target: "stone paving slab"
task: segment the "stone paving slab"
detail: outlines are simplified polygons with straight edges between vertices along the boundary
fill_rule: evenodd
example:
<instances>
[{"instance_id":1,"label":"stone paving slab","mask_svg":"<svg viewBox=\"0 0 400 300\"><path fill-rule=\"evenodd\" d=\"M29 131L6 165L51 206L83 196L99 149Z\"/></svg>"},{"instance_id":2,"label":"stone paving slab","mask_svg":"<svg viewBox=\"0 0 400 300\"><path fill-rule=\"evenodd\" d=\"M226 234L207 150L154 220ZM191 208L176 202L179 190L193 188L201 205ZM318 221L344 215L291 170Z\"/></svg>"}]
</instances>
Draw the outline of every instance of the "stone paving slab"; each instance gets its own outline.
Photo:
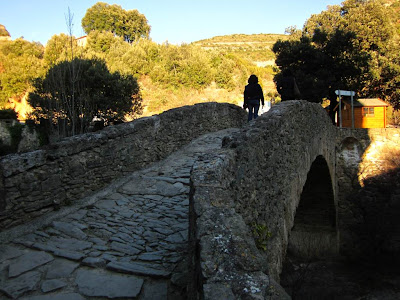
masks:
<instances>
[{"instance_id":1,"label":"stone paving slab","mask_svg":"<svg viewBox=\"0 0 400 300\"><path fill-rule=\"evenodd\" d=\"M106 273L96 270L79 269L77 273L75 281L81 294L92 297L97 296L111 298L121 297L122 298L135 298L140 293L144 280L135 276L129 276L110 273Z\"/></svg>"},{"instance_id":2,"label":"stone paving slab","mask_svg":"<svg viewBox=\"0 0 400 300\"><path fill-rule=\"evenodd\" d=\"M228 129L216 133L204 135L162 161L148 168L131 174L99 192L94 200L86 205L72 209L63 215L51 218L40 226L23 226L19 235L10 235L11 239L5 240L5 234L0 235L0 299L56 300L105 299L117 298L132 299L185 299L184 292L188 278L188 243L190 171L197 158L204 153L221 147L223 137L238 129Z\"/></svg>"},{"instance_id":3,"label":"stone paving slab","mask_svg":"<svg viewBox=\"0 0 400 300\"><path fill-rule=\"evenodd\" d=\"M53 260L54 260L53 256L45 252L31 251L19 257L9 264L8 269L9 267L8 278L16 277L28 271L32 270Z\"/></svg>"}]
</instances>

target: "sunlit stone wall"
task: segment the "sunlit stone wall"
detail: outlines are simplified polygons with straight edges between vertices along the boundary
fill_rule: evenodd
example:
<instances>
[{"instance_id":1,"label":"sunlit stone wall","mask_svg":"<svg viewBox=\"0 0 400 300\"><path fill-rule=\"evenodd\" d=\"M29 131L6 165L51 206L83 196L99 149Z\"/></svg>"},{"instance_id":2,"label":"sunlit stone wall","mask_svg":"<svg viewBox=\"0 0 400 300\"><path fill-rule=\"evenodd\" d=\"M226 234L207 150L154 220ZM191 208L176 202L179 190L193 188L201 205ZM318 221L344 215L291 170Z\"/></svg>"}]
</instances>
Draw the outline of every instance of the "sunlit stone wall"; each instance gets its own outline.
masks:
<instances>
[{"instance_id":1,"label":"sunlit stone wall","mask_svg":"<svg viewBox=\"0 0 400 300\"><path fill-rule=\"evenodd\" d=\"M400 128L370 129L353 129L343 128L338 130L337 139L337 164L336 168L338 187L338 226L340 229L340 247L341 253L349 257L358 258L368 245L360 242L358 230L360 226L370 226L371 237L376 234L373 224L363 224L368 221L358 212L364 210L361 203L355 202L355 198L348 198L351 194L361 190L366 179L377 177L394 169L400 167ZM385 208L380 205L384 205L376 200L375 205L379 211L373 214L379 218L383 218L389 220L388 216L379 216ZM393 244L392 237L385 238L385 243L389 244ZM393 204L398 200L392 199ZM392 228L397 227L393 224Z\"/></svg>"}]
</instances>

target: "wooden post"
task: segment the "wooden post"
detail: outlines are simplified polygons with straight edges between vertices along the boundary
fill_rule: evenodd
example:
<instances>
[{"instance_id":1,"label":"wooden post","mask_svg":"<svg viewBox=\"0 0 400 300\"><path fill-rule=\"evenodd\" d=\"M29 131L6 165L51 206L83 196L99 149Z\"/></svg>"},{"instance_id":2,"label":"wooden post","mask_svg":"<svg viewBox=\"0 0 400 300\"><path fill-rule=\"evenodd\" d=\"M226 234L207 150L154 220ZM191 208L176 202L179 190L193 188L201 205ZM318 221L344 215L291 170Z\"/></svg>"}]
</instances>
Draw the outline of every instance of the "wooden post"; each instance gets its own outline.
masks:
<instances>
[{"instance_id":1,"label":"wooden post","mask_svg":"<svg viewBox=\"0 0 400 300\"><path fill-rule=\"evenodd\" d=\"M351 96L351 105L352 123L352 128L354 128L354 117L353 100L353 96L355 96L355 92L353 91L337 90L336 89L335 94L339 96L339 112L340 124L340 128L342 128L342 118L341 107L342 109L341 100L341 96Z\"/></svg>"},{"instance_id":2,"label":"wooden post","mask_svg":"<svg viewBox=\"0 0 400 300\"><path fill-rule=\"evenodd\" d=\"M352 124L352 129L354 129L354 110L353 97L353 93L351 93L351 108Z\"/></svg>"},{"instance_id":3,"label":"wooden post","mask_svg":"<svg viewBox=\"0 0 400 300\"><path fill-rule=\"evenodd\" d=\"M339 89L339 95L338 93L339 99L339 127L342 128L342 113L341 109L342 111L341 98L341 92Z\"/></svg>"}]
</instances>

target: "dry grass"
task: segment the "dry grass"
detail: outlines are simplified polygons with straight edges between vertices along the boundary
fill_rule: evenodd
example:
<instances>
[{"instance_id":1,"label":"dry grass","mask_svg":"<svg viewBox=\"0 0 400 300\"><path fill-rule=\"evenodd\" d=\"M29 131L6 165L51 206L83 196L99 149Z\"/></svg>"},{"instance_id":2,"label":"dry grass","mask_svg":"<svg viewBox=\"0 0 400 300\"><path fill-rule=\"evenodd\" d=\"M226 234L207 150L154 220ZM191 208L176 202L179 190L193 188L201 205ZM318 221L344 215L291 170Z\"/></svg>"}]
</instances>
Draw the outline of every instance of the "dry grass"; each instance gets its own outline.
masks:
<instances>
[{"instance_id":1,"label":"dry grass","mask_svg":"<svg viewBox=\"0 0 400 300\"><path fill-rule=\"evenodd\" d=\"M393 145L382 144L378 147L374 148L369 148L365 154L364 159L367 158L366 160L361 163L359 167L358 178L359 182L361 186L365 186L366 182L374 178L384 178L387 176L391 177L393 172L396 173L400 168L400 151Z\"/></svg>"}]
</instances>

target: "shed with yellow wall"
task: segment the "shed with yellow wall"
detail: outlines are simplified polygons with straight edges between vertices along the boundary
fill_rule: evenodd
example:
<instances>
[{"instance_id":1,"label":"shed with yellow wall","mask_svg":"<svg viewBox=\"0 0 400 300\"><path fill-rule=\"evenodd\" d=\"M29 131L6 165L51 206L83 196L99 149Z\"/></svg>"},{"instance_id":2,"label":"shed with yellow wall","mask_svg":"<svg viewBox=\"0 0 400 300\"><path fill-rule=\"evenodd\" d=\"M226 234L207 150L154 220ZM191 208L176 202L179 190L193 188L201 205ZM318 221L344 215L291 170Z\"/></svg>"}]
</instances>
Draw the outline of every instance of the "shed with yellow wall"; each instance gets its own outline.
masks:
<instances>
[{"instance_id":1,"label":"shed with yellow wall","mask_svg":"<svg viewBox=\"0 0 400 300\"><path fill-rule=\"evenodd\" d=\"M366 99L361 99L353 100L354 114L354 128L386 128L387 122L386 118L387 114L387 110L388 104L380 99L376 98L370 98ZM351 101L347 99L342 99L342 127L352 127L351 106Z\"/></svg>"}]
</instances>

